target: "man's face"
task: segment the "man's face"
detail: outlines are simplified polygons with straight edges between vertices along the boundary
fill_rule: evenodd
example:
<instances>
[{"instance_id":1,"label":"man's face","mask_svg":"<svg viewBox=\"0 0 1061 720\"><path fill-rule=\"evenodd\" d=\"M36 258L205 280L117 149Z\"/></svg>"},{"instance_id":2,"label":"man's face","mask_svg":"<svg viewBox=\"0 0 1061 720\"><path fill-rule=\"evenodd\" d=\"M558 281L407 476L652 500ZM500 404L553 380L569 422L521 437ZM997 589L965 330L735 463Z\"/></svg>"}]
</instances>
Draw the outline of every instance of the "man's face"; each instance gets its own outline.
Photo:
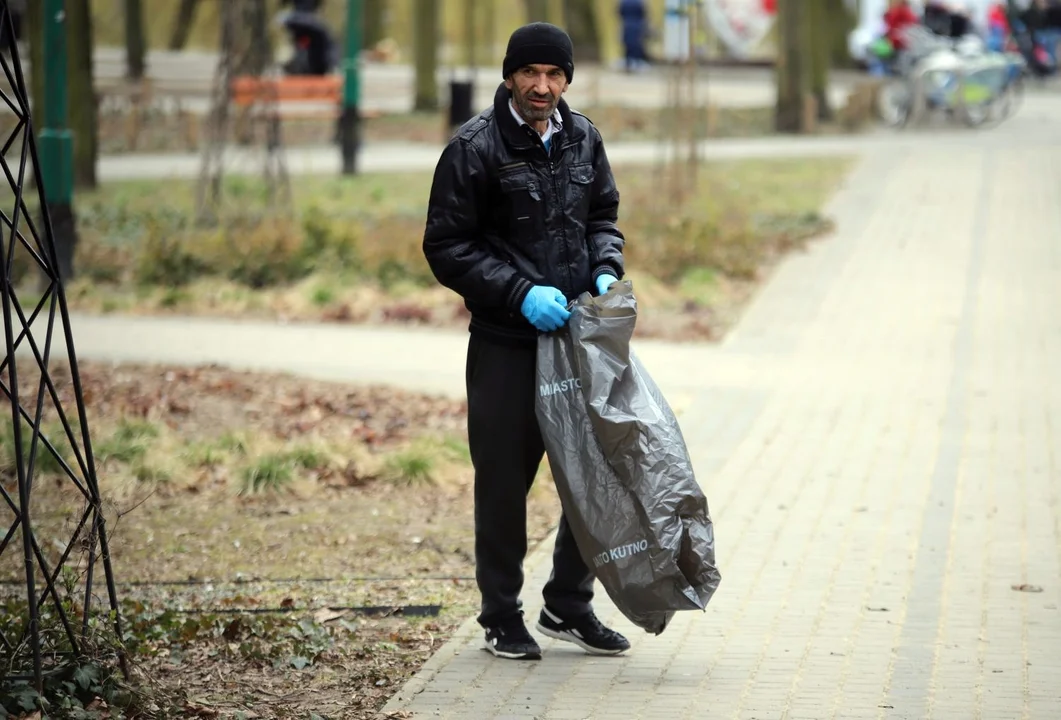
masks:
<instances>
[{"instance_id":1,"label":"man's face","mask_svg":"<svg viewBox=\"0 0 1061 720\"><path fill-rule=\"evenodd\" d=\"M505 82L511 92L518 111L528 123L545 121L553 114L561 97L568 85L564 71L559 66L536 64L523 67L514 72Z\"/></svg>"}]
</instances>

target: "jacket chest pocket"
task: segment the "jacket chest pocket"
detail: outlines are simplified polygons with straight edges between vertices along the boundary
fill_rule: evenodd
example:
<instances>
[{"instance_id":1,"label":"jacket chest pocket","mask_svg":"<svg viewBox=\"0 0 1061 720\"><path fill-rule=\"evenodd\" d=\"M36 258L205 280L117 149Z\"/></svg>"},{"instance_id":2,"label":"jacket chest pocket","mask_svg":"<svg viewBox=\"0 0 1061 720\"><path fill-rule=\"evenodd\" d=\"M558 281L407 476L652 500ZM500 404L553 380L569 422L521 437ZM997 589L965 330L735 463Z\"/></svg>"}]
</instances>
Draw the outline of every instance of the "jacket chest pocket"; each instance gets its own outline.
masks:
<instances>
[{"instance_id":1,"label":"jacket chest pocket","mask_svg":"<svg viewBox=\"0 0 1061 720\"><path fill-rule=\"evenodd\" d=\"M573 207L581 207L587 203L591 193L591 188L595 178L595 171L592 163L581 163L568 166L568 190L567 195Z\"/></svg>"},{"instance_id":2,"label":"jacket chest pocket","mask_svg":"<svg viewBox=\"0 0 1061 720\"><path fill-rule=\"evenodd\" d=\"M531 243L541 238L545 212L540 181L526 164L521 164L507 171L503 169L499 179L503 207L498 208L504 222L506 218L512 239L522 243Z\"/></svg>"}]
</instances>

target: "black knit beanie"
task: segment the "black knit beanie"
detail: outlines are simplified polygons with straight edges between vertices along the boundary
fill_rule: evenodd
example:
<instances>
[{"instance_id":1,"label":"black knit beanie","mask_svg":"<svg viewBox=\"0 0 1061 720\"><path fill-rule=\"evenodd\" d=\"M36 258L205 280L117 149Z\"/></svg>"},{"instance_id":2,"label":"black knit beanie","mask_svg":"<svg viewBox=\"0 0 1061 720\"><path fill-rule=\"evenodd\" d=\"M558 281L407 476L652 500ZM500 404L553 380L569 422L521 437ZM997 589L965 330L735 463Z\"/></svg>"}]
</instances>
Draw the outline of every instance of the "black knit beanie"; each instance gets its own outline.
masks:
<instances>
[{"instance_id":1,"label":"black knit beanie","mask_svg":"<svg viewBox=\"0 0 1061 720\"><path fill-rule=\"evenodd\" d=\"M574 70L572 41L566 32L557 26L543 22L536 22L522 26L513 32L508 42L501 75L506 78L522 67L534 64L545 64L560 67L565 73L568 83L572 80Z\"/></svg>"}]
</instances>

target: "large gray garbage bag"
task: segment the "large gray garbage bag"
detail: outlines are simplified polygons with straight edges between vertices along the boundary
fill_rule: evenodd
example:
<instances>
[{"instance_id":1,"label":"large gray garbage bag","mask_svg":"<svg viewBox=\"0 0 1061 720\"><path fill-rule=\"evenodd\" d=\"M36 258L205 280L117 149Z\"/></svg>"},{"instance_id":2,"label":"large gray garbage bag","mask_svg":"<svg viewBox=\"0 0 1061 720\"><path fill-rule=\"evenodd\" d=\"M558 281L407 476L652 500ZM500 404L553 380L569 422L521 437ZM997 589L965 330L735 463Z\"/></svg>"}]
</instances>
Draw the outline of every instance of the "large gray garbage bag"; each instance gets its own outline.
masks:
<instances>
[{"instance_id":1,"label":"large gray garbage bag","mask_svg":"<svg viewBox=\"0 0 1061 720\"><path fill-rule=\"evenodd\" d=\"M715 564L713 527L706 499L696 481L684 440L672 410L629 347L638 311L631 284L622 281L600 298L584 294L573 303L572 316L565 328L539 338L537 362L538 381L537 414L558 493L582 556L620 611L631 621L651 633L661 634L677 610L704 609L721 580Z\"/></svg>"}]
</instances>

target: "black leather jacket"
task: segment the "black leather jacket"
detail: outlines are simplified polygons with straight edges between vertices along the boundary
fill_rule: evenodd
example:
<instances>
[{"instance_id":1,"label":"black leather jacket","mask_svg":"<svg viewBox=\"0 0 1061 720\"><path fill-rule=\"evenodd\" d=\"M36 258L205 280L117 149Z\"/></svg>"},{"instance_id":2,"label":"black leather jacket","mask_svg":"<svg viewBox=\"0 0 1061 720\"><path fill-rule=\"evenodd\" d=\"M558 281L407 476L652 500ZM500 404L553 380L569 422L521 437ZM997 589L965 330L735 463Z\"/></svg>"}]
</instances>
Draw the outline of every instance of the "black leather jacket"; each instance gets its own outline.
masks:
<instances>
[{"instance_id":1,"label":"black leather jacket","mask_svg":"<svg viewBox=\"0 0 1061 720\"><path fill-rule=\"evenodd\" d=\"M538 331L521 315L520 306L533 284L558 287L570 301L593 288L596 276L607 273L622 279L624 238L616 226L619 196L599 132L585 116L571 111L564 100L559 101L562 129L552 137L548 154L537 132L516 122L508 106L510 93L502 83L495 96L494 105L462 126L447 145L436 167L429 202L423 247L428 263L439 282L462 296L471 314L471 331L498 341L534 342Z\"/></svg>"}]
</instances>

